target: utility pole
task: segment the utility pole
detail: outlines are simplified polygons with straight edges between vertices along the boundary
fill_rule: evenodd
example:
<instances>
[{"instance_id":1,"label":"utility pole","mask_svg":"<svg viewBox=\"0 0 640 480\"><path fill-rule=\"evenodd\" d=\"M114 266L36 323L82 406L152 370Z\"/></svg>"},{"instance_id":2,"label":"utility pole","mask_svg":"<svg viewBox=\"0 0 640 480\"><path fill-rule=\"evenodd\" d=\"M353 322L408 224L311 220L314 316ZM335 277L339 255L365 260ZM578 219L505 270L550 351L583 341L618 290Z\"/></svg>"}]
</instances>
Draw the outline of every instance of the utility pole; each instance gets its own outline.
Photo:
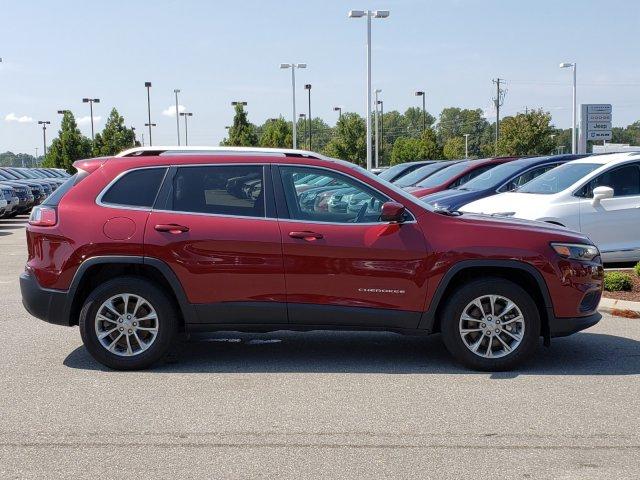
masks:
<instances>
[{"instance_id":1,"label":"utility pole","mask_svg":"<svg viewBox=\"0 0 640 480\"><path fill-rule=\"evenodd\" d=\"M499 130L500 112L500 108L503 104L504 100L505 90L501 89L501 84L504 80L498 78L492 81L496 84L496 96L494 99L494 103L496 110L496 116L495 139L495 155L499 154L498 153Z\"/></svg>"}]
</instances>

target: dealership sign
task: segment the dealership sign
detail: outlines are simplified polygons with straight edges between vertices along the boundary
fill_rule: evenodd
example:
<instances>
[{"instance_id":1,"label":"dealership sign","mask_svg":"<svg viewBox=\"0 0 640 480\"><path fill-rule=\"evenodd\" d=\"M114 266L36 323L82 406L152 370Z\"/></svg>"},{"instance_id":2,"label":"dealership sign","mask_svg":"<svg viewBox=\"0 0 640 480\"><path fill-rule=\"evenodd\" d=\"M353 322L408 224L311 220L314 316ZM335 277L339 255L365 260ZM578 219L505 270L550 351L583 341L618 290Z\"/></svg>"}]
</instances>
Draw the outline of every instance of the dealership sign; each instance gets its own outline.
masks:
<instances>
[{"instance_id":1,"label":"dealership sign","mask_svg":"<svg viewBox=\"0 0 640 480\"><path fill-rule=\"evenodd\" d=\"M609 141L612 137L612 104L581 104L580 136L578 148L578 153L586 153L587 141Z\"/></svg>"}]
</instances>

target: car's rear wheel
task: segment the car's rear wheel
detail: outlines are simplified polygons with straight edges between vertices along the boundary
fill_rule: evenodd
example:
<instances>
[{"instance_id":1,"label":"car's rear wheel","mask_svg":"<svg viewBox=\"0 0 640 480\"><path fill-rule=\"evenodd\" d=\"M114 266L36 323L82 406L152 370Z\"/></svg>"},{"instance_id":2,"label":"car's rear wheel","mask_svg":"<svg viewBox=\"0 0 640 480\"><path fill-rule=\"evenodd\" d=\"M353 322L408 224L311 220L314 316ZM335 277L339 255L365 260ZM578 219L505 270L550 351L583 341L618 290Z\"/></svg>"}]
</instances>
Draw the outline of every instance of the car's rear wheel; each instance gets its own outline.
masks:
<instances>
[{"instance_id":1,"label":"car's rear wheel","mask_svg":"<svg viewBox=\"0 0 640 480\"><path fill-rule=\"evenodd\" d=\"M143 278L127 276L116 278L105 283L89 294L80 313L79 325L82 338L87 349L96 360L111 368L125 370L145 369L157 362L166 355L177 335L179 323L178 315L173 304L156 285Z\"/></svg>"},{"instance_id":2,"label":"car's rear wheel","mask_svg":"<svg viewBox=\"0 0 640 480\"><path fill-rule=\"evenodd\" d=\"M497 371L513 369L532 356L537 347L540 334L540 315L534 299L517 284L501 278L492 278L468 282L459 287L448 300L441 318L441 327L444 343L452 355L465 366L482 371Z\"/></svg>"}]
</instances>

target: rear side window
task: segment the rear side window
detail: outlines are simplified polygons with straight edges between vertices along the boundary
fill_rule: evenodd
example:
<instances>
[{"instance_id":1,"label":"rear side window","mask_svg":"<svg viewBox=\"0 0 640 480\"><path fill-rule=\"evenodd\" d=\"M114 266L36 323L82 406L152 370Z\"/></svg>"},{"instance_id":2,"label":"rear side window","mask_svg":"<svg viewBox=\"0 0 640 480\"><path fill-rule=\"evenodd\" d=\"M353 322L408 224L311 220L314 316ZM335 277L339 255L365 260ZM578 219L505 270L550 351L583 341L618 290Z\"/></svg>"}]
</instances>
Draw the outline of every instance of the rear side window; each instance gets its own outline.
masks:
<instances>
[{"instance_id":1,"label":"rear side window","mask_svg":"<svg viewBox=\"0 0 640 480\"><path fill-rule=\"evenodd\" d=\"M79 170L77 173L67 178L67 180L61 185L43 201L43 205L50 206L57 206L62 198L72 187L76 185L85 178L89 175L87 171Z\"/></svg>"},{"instance_id":2,"label":"rear side window","mask_svg":"<svg viewBox=\"0 0 640 480\"><path fill-rule=\"evenodd\" d=\"M263 167L255 165L212 165L199 167L182 167L178 168L173 180L172 191L169 208L175 211L184 212L251 217L265 217L265 202L263 184Z\"/></svg>"},{"instance_id":3,"label":"rear side window","mask_svg":"<svg viewBox=\"0 0 640 480\"><path fill-rule=\"evenodd\" d=\"M589 182L578 191L578 196L592 198L594 189L600 186L611 187L614 191L614 197L635 196L640 195L640 168L637 164L632 164L610 170L598 176Z\"/></svg>"},{"instance_id":4,"label":"rear side window","mask_svg":"<svg viewBox=\"0 0 640 480\"><path fill-rule=\"evenodd\" d=\"M102 196L101 203L108 204L147 208L151 208L154 202L167 168L148 168L131 171L125 174L116 181Z\"/></svg>"}]
</instances>

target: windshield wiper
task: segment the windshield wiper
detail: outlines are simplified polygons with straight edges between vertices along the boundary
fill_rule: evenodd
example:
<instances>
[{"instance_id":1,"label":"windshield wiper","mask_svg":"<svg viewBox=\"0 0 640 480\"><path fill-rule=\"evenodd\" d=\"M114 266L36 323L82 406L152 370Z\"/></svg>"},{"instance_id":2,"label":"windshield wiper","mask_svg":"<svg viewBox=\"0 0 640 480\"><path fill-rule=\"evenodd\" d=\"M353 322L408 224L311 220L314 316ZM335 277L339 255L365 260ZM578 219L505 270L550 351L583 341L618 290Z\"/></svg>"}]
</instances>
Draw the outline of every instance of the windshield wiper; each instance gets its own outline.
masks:
<instances>
[{"instance_id":1,"label":"windshield wiper","mask_svg":"<svg viewBox=\"0 0 640 480\"><path fill-rule=\"evenodd\" d=\"M449 216L453 216L455 217L460 216L464 213L458 210L450 210L446 208L440 207L434 208L434 212L442 215Z\"/></svg>"}]
</instances>

